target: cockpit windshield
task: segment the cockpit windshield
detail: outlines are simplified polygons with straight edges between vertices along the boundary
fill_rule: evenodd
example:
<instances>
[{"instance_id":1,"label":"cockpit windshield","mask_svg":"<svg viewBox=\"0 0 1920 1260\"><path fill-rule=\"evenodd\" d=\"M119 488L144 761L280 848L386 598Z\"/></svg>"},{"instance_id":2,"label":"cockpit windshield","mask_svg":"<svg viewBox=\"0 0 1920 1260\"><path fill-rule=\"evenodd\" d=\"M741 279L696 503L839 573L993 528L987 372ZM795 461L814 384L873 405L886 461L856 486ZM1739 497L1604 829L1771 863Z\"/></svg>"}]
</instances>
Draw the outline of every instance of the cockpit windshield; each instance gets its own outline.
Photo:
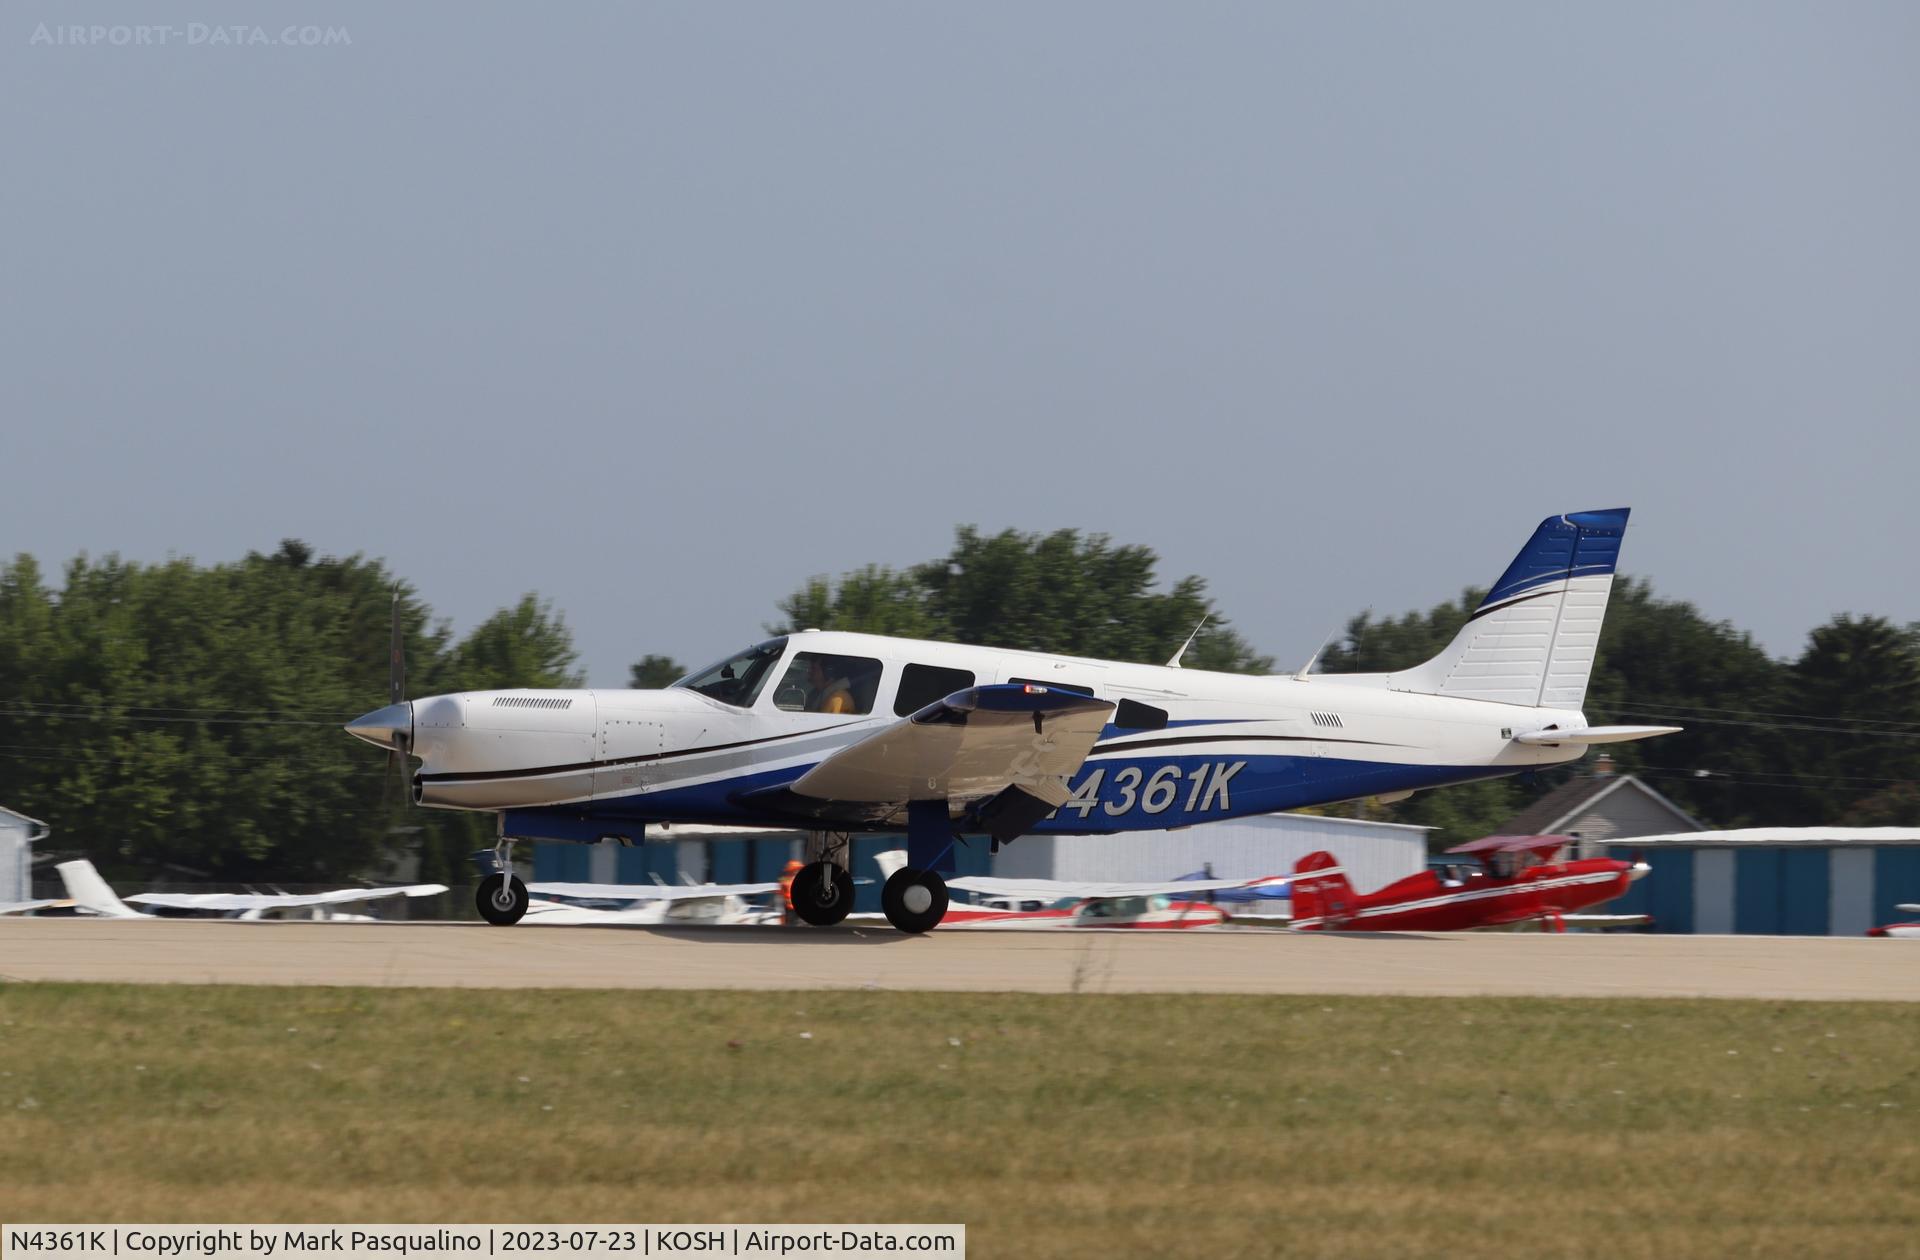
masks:
<instances>
[{"instance_id":1,"label":"cockpit windshield","mask_svg":"<svg viewBox=\"0 0 1920 1260\"><path fill-rule=\"evenodd\" d=\"M767 641L687 676L672 685L686 688L726 704L744 708L752 706L784 651L787 640L781 638Z\"/></svg>"}]
</instances>

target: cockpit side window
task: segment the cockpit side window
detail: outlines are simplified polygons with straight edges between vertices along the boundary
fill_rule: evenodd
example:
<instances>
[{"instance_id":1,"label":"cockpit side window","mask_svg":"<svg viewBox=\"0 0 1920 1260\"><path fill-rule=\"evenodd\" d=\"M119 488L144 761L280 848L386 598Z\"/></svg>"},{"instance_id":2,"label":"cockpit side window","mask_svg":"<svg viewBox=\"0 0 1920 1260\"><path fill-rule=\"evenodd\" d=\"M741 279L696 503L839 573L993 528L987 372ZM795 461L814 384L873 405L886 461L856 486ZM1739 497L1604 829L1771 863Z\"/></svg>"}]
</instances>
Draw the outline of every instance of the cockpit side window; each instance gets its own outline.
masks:
<instances>
[{"instance_id":1,"label":"cockpit side window","mask_svg":"<svg viewBox=\"0 0 1920 1260\"><path fill-rule=\"evenodd\" d=\"M871 714L882 671L882 664L878 659L802 651L795 654L774 694L774 704L782 710L855 715Z\"/></svg>"},{"instance_id":2,"label":"cockpit side window","mask_svg":"<svg viewBox=\"0 0 1920 1260\"><path fill-rule=\"evenodd\" d=\"M672 686L686 688L726 704L744 708L752 706L784 651L787 640L775 638L687 676Z\"/></svg>"}]
</instances>

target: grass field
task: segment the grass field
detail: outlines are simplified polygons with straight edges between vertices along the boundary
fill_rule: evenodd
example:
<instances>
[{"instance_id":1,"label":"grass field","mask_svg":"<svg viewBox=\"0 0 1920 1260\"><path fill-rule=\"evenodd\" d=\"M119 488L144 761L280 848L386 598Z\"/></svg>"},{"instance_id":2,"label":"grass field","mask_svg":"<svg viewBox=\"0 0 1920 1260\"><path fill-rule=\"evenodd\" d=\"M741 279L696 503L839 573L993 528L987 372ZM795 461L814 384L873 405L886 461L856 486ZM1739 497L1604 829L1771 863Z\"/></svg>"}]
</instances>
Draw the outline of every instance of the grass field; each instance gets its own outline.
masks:
<instances>
[{"instance_id":1,"label":"grass field","mask_svg":"<svg viewBox=\"0 0 1920 1260\"><path fill-rule=\"evenodd\" d=\"M1920 1253L1920 1006L1716 1001L1162 997L285 989L50 985L0 987L0 1220L964 1221L975 1256L1207 1255L1860 1256Z\"/></svg>"}]
</instances>

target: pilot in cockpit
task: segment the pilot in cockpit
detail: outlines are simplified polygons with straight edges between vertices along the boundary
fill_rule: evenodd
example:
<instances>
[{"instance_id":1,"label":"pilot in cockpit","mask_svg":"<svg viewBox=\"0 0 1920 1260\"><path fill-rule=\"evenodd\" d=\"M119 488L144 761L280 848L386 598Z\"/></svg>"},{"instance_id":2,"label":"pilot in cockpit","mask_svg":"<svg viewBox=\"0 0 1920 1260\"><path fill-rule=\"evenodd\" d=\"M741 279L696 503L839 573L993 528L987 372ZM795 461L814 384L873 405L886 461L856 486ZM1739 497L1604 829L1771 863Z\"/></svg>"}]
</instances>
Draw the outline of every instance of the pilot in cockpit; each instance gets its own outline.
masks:
<instances>
[{"instance_id":1,"label":"pilot in cockpit","mask_svg":"<svg viewBox=\"0 0 1920 1260\"><path fill-rule=\"evenodd\" d=\"M808 682L809 690L808 711L824 713L854 713L856 708L849 679L831 673L825 658L815 656L809 663Z\"/></svg>"}]
</instances>

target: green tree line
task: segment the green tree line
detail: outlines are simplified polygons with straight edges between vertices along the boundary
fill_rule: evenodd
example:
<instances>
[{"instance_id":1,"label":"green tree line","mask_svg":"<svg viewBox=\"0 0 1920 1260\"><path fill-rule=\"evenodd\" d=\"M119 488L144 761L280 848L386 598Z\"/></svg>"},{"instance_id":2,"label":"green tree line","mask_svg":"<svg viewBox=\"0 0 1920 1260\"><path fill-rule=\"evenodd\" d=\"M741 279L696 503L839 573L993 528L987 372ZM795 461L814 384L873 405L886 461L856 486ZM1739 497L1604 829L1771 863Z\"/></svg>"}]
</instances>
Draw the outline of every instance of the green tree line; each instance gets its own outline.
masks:
<instances>
[{"instance_id":1,"label":"green tree line","mask_svg":"<svg viewBox=\"0 0 1920 1260\"><path fill-rule=\"evenodd\" d=\"M418 851L424 878L462 879L464 854L491 841L488 817L411 808L378 751L345 737L340 724L385 702L390 599L399 590L413 695L489 687L579 685L574 647L563 618L528 594L459 638L380 560L325 557L292 540L272 552L212 566L76 558L54 582L26 555L0 568L0 802L50 822L57 850L88 854L110 875L202 877L226 881L342 880ZM1616 585L1586 710L1592 721L1682 724L1685 734L1612 748L1613 757L1709 824L1920 824L1920 631L1872 616L1838 615L1814 630L1798 657L1777 661L1740 630L1625 577ZM1188 667L1263 674L1274 669L1220 614L1197 575L1160 583L1152 550L1070 530L1039 534L960 529L947 556L901 570L872 566L807 581L778 602L771 633L801 628L852 629L1133 661L1163 663L1205 619L1183 661ZM1395 618L1355 617L1321 660L1327 672L1386 671L1417 663L1443 648L1482 595L1469 589L1457 600ZM1420 793L1369 815L1443 827L1447 843L1485 833L1579 769ZM634 686L662 686L685 671L657 653L634 663Z\"/></svg>"},{"instance_id":2,"label":"green tree line","mask_svg":"<svg viewBox=\"0 0 1920 1260\"><path fill-rule=\"evenodd\" d=\"M344 735L341 724L386 702L391 599L399 590L412 696L476 687L576 685L573 644L563 620L530 594L456 640L406 583L365 557L317 558L304 543L287 541L275 551L205 568L185 559L142 565L111 557L71 561L56 590L29 555L0 568L0 802L49 822L58 851L85 853L108 874L330 882L382 867L393 856L418 851L424 878L461 878L464 854L492 841L482 818L409 808L400 776L388 777L381 752Z\"/></svg>"}]
</instances>

